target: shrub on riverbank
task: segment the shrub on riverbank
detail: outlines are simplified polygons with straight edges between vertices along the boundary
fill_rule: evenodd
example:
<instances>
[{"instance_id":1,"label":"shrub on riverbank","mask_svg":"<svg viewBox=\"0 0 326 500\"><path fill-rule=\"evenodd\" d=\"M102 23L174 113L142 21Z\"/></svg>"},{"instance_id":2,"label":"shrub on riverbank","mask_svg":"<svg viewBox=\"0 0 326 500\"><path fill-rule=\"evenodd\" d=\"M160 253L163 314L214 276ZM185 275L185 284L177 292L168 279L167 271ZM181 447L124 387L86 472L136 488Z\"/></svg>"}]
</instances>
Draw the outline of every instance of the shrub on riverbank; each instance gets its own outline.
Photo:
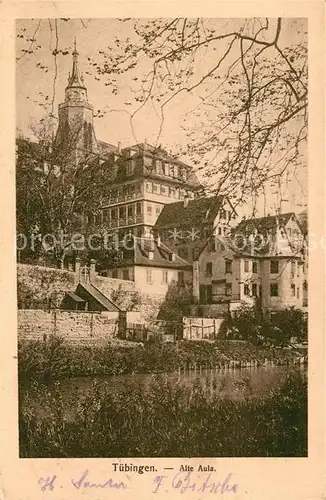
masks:
<instances>
[{"instance_id":1,"label":"shrub on riverbank","mask_svg":"<svg viewBox=\"0 0 326 500\"><path fill-rule=\"evenodd\" d=\"M304 375L296 374L288 377L284 384L262 399L253 399L237 402L219 398L218 394L212 392L209 384L204 385L197 381L191 387L165 381L158 375L149 386L134 385L119 393L112 392L109 386L94 384L86 397L76 392L69 397L69 407L65 407L59 382L52 391L45 390L38 384L28 387L21 386L19 418L20 442L20 457L76 457L200 457L204 456L219 457L278 457L307 456L307 381ZM37 412L32 404L39 390L42 394L44 415Z\"/></svg>"},{"instance_id":2,"label":"shrub on riverbank","mask_svg":"<svg viewBox=\"0 0 326 500\"><path fill-rule=\"evenodd\" d=\"M179 369L191 369L195 367L209 368L226 364L229 360L244 361L250 361L255 360L261 364L267 359L283 363L293 360L297 355L290 350L263 348L254 345L248 342L218 341L212 343L188 341L183 341L178 344L161 344L150 343L128 348L117 345L107 344L89 346L79 345L72 345L57 337L52 337L47 342L37 341L19 342L18 359L19 379L24 380L36 380L46 382L59 379L81 376L97 376L118 375L128 373L142 373L167 372Z\"/></svg>"}]
</instances>

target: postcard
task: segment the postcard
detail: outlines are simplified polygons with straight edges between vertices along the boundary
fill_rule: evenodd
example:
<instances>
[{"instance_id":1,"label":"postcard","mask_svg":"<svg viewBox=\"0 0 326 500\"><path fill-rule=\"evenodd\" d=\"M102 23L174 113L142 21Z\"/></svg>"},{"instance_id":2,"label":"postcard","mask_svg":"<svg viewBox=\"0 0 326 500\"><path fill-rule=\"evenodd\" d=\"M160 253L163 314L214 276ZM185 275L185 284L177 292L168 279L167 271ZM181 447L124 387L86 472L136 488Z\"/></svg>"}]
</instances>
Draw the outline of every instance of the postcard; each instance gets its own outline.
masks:
<instances>
[{"instance_id":1,"label":"postcard","mask_svg":"<svg viewBox=\"0 0 326 500\"><path fill-rule=\"evenodd\" d=\"M165 497L304 500L325 498L325 321L324 20L324 2L170 2L21 2L1 4L1 118L2 196L1 277L3 312L2 357L1 494L3 499L120 499Z\"/></svg>"}]
</instances>

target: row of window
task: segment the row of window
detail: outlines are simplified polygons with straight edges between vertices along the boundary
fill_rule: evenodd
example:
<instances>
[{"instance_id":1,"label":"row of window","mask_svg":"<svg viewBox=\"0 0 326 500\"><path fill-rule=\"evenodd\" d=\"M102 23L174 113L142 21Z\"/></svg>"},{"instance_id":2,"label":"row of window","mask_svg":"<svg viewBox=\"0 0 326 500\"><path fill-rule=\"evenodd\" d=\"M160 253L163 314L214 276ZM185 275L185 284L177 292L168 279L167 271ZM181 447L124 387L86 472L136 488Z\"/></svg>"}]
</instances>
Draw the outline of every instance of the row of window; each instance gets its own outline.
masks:
<instances>
[{"instance_id":1,"label":"row of window","mask_svg":"<svg viewBox=\"0 0 326 500\"><path fill-rule=\"evenodd\" d=\"M135 215L141 215L143 210L142 209L142 205L141 201L136 203L133 203L112 208L103 210L103 221L108 221L120 219L124 219L127 217L131 217ZM152 203L147 203L146 208L147 214L152 215L159 215L164 205Z\"/></svg>"},{"instance_id":2,"label":"row of window","mask_svg":"<svg viewBox=\"0 0 326 500\"><path fill-rule=\"evenodd\" d=\"M144 160L144 165L150 168L151 171L164 176L170 177L174 179L186 181L188 176L187 169L181 166L165 162L160 159L154 159L145 155ZM126 162L126 175L133 175L136 165L136 161L133 157ZM138 159L138 162L141 163L142 159Z\"/></svg>"},{"instance_id":3,"label":"row of window","mask_svg":"<svg viewBox=\"0 0 326 500\"><path fill-rule=\"evenodd\" d=\"M108 209L104 209L103 212L103 220L106 221L115 220L119 218L120 219L124 219L127 215L127 217L131 217L134 215L141 215L142 213L142 203L140 202L136 202L138 203L134 203L125 205L119 207L115 207Z\"/></svg>"},{"instance_id":4,"label":"row of window","mask_svg":"<svg viewBox=\"0 0 326 500\"><path fill-rule=\"evenodd\" d=\"M244 271L245 273L249 273L250 271L254 274L256 274L258 271L258 262L256 261L251 261L245 260L244 263Z\"/></svg>"},{"instance_id":5,"label":"row of window","mask_svg":"<svg viewBox=\"0 0 326 500\"><path fill-rule=\"evenodd\" d=\"M148 193L158 194L160 195L177 199L183 199L187 195L190 199L194 199L194 195L192 191L186 190L177 186L169 186L162 184L147 181L145 186Z\"/></svg>"},{"instance_id":6,"label":"row of window","mask_svg":"<svg viewBox=\"0 0 326 500\"><path fill-rule=\"evenodd\" d=\"M146 280L147 284L154 284L153 277L152 269L148 268L147 270L146 268ZM168 271L166 270L162 270L162 278L161 280L162 284L168 284ZM185 281L184 276L184 272L180 271L178 273L178 284L180 285L184 285Z\"/></svg>"},{"instance_id":7,"label":"row of window","mask_svg":"<svg viewBox=\"0 0 326 500\"><path fill-rule=\"evenodd\" d=\"M136 197L141 196L142 192L141 191L141 184L137 183L139 184L135 184L124 186L122 186L118 188L112 189L108 194L107 202L115 202L119 200L120 199L125 200L123 199L128 199Z\"/></svg>"},{"instance_id":8,"label":"row of window","mask_svg":"<svg viewBox=\"0 0 326 500\"><path fill-rule=\"evenodd\" d=\"M254 283L250 285L248 284L244 284L244 295L247 296L258 296L257 291L258 293L258 284ZM279 285L276 283L271 283L270 286L270 296L273 297L278 297L279 295ZM292 283L291 288L291 293L293 297L301 298L300 297L300 289L294 285Z\"/></svg>"},{"instance_id":9,"label":"row of window","mask_svg":"<svg viewBox=\"0 0 326 500\"><path fill-rule=\"evenodd\" d=\"M226 259L225 262L225 274L232 274L232 261ZM212 276L213 272L213 263L211 262L207 262L206 265L206 275L208 276Z\"/></svg>"},{"instance_id":10,"label":"row of window","mask_svg":"<svg viewBox=\"0 0 326 500\"><path fill-rule=\"evenodd\" d=\"M278 297L279 295L279 287L277 283L274 283L270 284L270 296L273 297ZM291 293L292 297L297 297L299 300L300 296L300 288L295 286L294 284L291 284Z\"/></svg>"},{"instance_id":11,"label":"row of window","mask_svg":"<svg viewBox=\"0 0 326 500\"><path fill-rule=\"evenodd\" d=\"M146 269L146 280L147 284L154 284L153 277L153 270L149 268L150 269ZM161 273L161 283L164 284L168 284L168 270L162 270ZM120 272L121 279L126 280L130 280L130 276L129 269L123 269L122 272L122 277ZM180 271L178 273L178 284L183 286L185 281L184 276L184 272ZM119 275L119 271L116 269L112 271L112 278L118 279Z\"/></svg>"},{"instance_id":12,"label":"row of window","mask_svg":"<svg viewBox=\"0 0 326 500\"><path fill-rule=\"evenodd\" d=\"M243 266L244 264L244 272L247 273L251 272L254 274L258 274L258 261L253 261L245 260ZM279 274L279 260L270 260L270 274ZM294 276L296 272L299 277L300 269L299 264L294 260L291 263L291 275ZM232 273L232 265L231 261L226 261L225 267L225 273ZM207 262L206 267L206 274L211 276L212 272L212 262ZM220 247L224 246L220 242Z\"/></svg>"}]
</instances>

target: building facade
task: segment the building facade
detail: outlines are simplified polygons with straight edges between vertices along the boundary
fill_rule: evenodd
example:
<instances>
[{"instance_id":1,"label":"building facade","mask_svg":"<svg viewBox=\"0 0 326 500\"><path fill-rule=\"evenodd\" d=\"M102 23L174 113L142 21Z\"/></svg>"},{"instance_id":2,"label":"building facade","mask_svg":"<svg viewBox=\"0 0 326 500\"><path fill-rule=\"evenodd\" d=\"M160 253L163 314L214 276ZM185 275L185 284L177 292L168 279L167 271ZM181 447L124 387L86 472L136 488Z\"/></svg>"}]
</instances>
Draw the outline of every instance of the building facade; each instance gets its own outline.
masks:
<instances>
[{"instance_id":1,"label":"building facade","mask_svg":"<svg viewBox=\"0 0 326 500\"><path fill-rule=\"evenodd\" d=\"M189 262L196 260L205 245L213 235L217 236L228 236L235 221L236 214L231 204L227 198L222 196L212 196L210 197L200 197L193 199L188 198L181 202L176 202L165 206L159 216L154 228L154 234L160 236L161 240L181 257Z\"/></svg>"},{"instance_id":2,"label":"building facade","mask_svg":"<svg viewBox=\"0 0 326 500\"><path fill-rule=\"evenodd\" d=\"M306 276L305 272L306 246L302 231L295 214L285 214L261 219L253 219L241 222L236 228L233 234L233 238L213 238L205 245L200 254L198 260L193 263L193 291L196 301L201 304L209 304L229 302L231 311L237 308L242 304L252 305L258 300L264 312L268 314L288 307L302 308L306 307ZM243 248L235 241L241 237Z\"/></svg>"},{"instance_id":3,"label":"building facade","mask_svg":"<svg viewBox=\"0 0 326 500\"><path fill-rule=\"evenodd\" d=\"M101 225L105 229L111 232L118 233L122 237L127 234L132 234L139 237L149 235L159 215L166 204L172 203L187 198L194 198L201 186L192 168L188 165L172 156L160 146L156 148L146 143L136 144L122 149L120 143L116 146L106 142L97 140L93 123L94 117L93 107L88 100L87 91L79 66L78 51L74 46L72 71L69 75L64 102L59 105L59 123L56 138L56 143L63 147L73 149L73 156L75 160L82 157L86 158L90 161L98 161L100 167L110 173L106 178L106 184L103 188L103 195L99 201L99 210L97 214L87 214L87 224L97 226Z\"/></svg>"},{"instance_id":4,"label":"building facade","mask_svg":"<svg viewBox=\"0 0 326 500\"><path fill-rule=\"evenodd\" d=\"M101 208L100 223L110 231L119 232L121 238L126 234L132 234L138 237L149 236L164 206L186 197L194 198L200 188L198 180L191 168L184 163L175 159L161 148L156 148L146 143L142 143L126 148L112 155L107 161L107 167L113 171L113 178L111 184L107 187Z\"/></svg>"},{"instance_id":5,"label":"building facade","mask_svg":"<svg viewBox=\"0 0 326 500\"><path fill-rule=\"evenodd\" d=\"M181 287L192 284L192 268L190 264L182 259L158 240L156 240L151 236L148 238L130 236L127 246L123 251L121 262L113 269L109 269L105 271L105 275L112 278L134 281L137 289L142 293L150 295L164 297L173 283Z\"/></svg>"}]
</instances>

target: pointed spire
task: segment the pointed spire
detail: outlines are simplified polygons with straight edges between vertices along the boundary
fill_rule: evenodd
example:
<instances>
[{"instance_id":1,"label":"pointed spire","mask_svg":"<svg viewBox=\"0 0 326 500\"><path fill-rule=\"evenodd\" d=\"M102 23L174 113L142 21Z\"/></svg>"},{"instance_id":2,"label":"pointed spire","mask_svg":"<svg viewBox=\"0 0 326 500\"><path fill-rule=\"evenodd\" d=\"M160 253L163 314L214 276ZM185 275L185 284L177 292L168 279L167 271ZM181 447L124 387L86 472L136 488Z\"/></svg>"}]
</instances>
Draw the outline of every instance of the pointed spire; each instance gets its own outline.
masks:
<instances>
[{"instance_id":1,"label":"pointed spire","mask_svg":"<svg viewBox=\"0 0 326 500\"><path fill-rule=\"evenodd\" d=\"M78 58L79 54L77 50L76 43L76 37L74 37L74 49L72 53L73 57L73 64L71 76L69 73L68 86L65 88L76 87L80 87L85 88L83 83L83 79L81 77L79 69L79 63Z\"/></svg>"}]
</instances>

